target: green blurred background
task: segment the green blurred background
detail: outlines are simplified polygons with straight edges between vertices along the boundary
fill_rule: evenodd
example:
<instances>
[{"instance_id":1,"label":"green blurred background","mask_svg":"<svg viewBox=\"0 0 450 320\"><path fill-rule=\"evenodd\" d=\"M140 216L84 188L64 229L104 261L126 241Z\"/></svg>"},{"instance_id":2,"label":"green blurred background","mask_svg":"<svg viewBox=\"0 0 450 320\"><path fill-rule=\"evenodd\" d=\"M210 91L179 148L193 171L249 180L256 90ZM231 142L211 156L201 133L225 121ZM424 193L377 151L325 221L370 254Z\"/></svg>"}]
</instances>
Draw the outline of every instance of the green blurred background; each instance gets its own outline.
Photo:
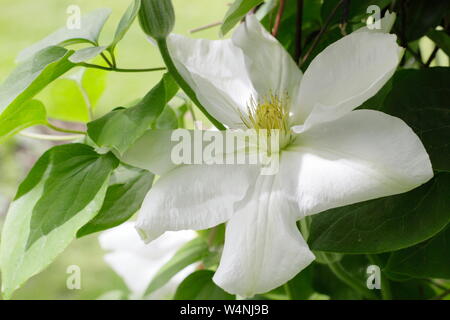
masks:
<instances>
[{"instance_id":1,"label":"green blurred background","mask_svg":"<svg viewBox=\"0 0 450 320\"><path fill-rule=\"evenodd\" d=\"M87 13L97 8L107 7L113 10L100 39L100 44L109 42L112 37L119 19L130 3L126 0L1 0L0 23L0 83L5 79L15 66L15 58L20 51L38 41L59 28L65 26L67 17L66 9L70 5L78 5L83 13ZM50 267L30 281L14 295L14 299L94 299L112 290L126 290L125 284L103 261L103 252L98 243L97 235L92 235L74 242ZM20 182L36 160L52 144L17 136L0 146L0 226L4 218L9 202L12 198ZM156 84L162 73L108 73L107 88L94 112L97 117L116 107L127 104L131 101L141 97ZM224 17L229 0L173 0L177 18L175 32L188 35L191 29L219 21ZM162 61L156 48L146 40L136 21L124 39L117 47L118 66L126 68L138 68L162 66ZM77 265L81 268L82 286L81 290L68 290L66 286L67 275L66 270L69 265ZM218 28L213 28L190 35L191 37L218 38Z\"/></svg>"}]
</instances>

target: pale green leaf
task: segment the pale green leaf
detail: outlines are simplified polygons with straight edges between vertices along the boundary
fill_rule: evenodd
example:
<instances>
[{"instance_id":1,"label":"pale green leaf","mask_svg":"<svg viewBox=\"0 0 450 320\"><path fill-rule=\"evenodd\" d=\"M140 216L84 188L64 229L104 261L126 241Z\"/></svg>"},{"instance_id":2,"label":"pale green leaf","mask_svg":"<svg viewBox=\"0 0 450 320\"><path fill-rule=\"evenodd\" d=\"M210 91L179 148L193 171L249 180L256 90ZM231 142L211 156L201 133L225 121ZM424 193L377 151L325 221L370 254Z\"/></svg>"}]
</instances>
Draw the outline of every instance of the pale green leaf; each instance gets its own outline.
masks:
<instances>
[{"instance_id":1,"label":"pale green leaf","mask_svg":"<svg viewBox=\"0 0 450 320\"><path fill-rule=\"evenodd\" d=\"M106 88L106 84L107 72L102 70L97 69L82 68L78 72L67 77L63 77L55 80L38 97L44 102L49 117L60 120L67 121L82 122L84 123L90 121L90 114L95 108L99 99Z\"/></svg>"},{"instance_id":2,"label":"pale green leaf","mask_svg":"<svg viewBox=\"0 0 450 320\"><path fill-rule=\"evenodd\" d=\"M0 249L0 266L2 274L2 292L5 298L10 298L12 293L31 277L44 269L66 248L75 236L77 231L97 214L101 207L107 188L110 173L118 163L112 154L102 155L96 154L91 147L80 144L69 144L55 147L46 152L37 162L19 188L14 200L9 209L2 233Z\"/></svg>"},{"instance_id":3,"label":"pale green leaf","mask_svg":"<svg viewBox=\"0 0 450 320\"><path fill-rule=\"evenodd\" d=\"M195 262L199 261L208 254L208 246L205 240L201 238L197 238L187 243L175 253L175 254L158 272L153 278L146 291L145 296L155 291L165 285L172 277L185 268Z\"/></svg>"},{"instance_id":4,"label":"pale green leaf","mask_svg":"<svg viewBox=\"0 0 450 320\"><path fill-rule=\"evenodd\" d=\"M230 31L250 10L264 1L265 0L235 0L227 12L224 19L223 23L221 27L221 32L223 36Z\"/></svg>"},{"instance_id":5,"label":"pale green leaf","mask_svg":"<svg viewBox=\"0 0 450 320\"><path fill-rule=\"evenodd\" d=\"M106 46L95 46L93 47L89 47L77 50L72 56L70 56L69 60L74 63L78 63L85 62L94 58L101 54L106 48Z\"/></svg>"},{"instance_id":6,"label":"pale green leaf","mask_svg":"<svg viewBox=\"0 0 450 320\"><path fill-rule=\"evenodd\" d=\"M53 33L42 40L23 50L19 55L17 59L19 61L26 60L41 50L50 46L73 44L87 42L96 45L101 31L106 21L111 13L111 9L105 8L95 10L81 17L81 25L80 29L68 29L66 26Z\"/></svg>"},{"instance_id":7,"label":"pale green leaf","mask_svg":"<svg viewBox=\"0 0 450 320\"><path fill-rule=\"evenodd\" d=\"M20 122L24 112L22 108L27 106L26 102L31 99L45 87L54 80L75 66L67 59L73 52L60 47L49 47L37 53L37 54L21 64L16 68L0 87L0 127L7 127L6 121L16 121ZM8 135L10 132L2 132L3 135Z\"/></svg>"},{"instance_id":8,"label":"pale green leaf","mask_svg":"<svg viewBox=\"0 0 450 320\"><path fill-rule=\"evenodd\" d=\"M0 142L5 139L28 127L40 124L47 124L47 118L45 106L40 101L36 100L31 100L24 103L17 112L9 115L7 114L0 114L0 121L3 125L0 128Z\"/></svg>"},{"instance_id":9,"label":"pale green leaf","mask_svg":"<svg viewBox=\"0 0 450 320\"><path fill-rule=\"evenodd\" d=\"M139 11L141 3L141 0L133 0L132 2L122 17L116 29L113 41L112 42L109 47L113 50L117 44L119 42L122 40L126 33L129 29L134 21Z\"/></svg>"}]
</instances>

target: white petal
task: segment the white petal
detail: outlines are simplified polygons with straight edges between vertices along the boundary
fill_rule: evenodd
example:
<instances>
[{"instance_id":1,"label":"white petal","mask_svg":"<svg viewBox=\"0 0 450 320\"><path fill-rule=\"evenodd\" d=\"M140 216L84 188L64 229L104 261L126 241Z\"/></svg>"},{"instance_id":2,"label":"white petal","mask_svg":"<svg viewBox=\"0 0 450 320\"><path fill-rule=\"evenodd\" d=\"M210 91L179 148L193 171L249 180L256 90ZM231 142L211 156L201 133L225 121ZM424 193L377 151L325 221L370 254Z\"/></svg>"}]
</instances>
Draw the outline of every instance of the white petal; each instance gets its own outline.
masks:
<instances>
[{"instance_id":1,"label":"white petal","mask_svg":"<svg viewBox=\"0 0 450 320\"><path fill-rule=\"evenodd\" d=\"M180 247L197 236L195 232L191 231L184 231L167 233L149 245L145 245L139 237L132 222L126 222L120 226L104 232L99 236L99 240L101 247L105 250L110 251L104 258L106 262L123 280L132 293L132 298L141 298L148 285L154 276L164 264L170 260L170 259ZM169 283L153 294L150 298L167 298L176 291L173 283ZM193 269L192 268L181 271L176 277L178 285L181 281L180 277Z\"/></svg>"},{"instance_id":2,"label":"white petal","mask_svg":"<svg viewBox=\"0 0 450 320\"><path fill-rule=\"evenodd\" d=\"M344 37L326 48L325 50L315 57L304 74L300 87L300 92L293 123L300 124L306 123L304 129L318 123L334 120L349 112L377 93L380 89L393 74L400 60L403 50L396 44L396 35L368 32L357 32Z\"/></svg>"},{"instance_id":3,"label":"white petal","mask_svg":"<svg viewBox=\"0 0 450 320\"><path fill-rule=\"evenodd\" d=\"M189 229L198 230L212 227L228 220L234 212L234 203L244 197L249 187L254 182L259 172L257 166L233 165L192 165L178 167L160 178L146 196L140 212L136 226L144 241L148 242L158 237L166 231L184 230Z\"/></svg>"},{"instance_id":4,"label":"white petal","mask_svg":"<svg viewBox=\"0 0 450 320\"><path fill-rule=\"evenodd\" d=\"M280 173L285 181L287 190L291 190L293 197L297 197L300 209L298 218L323 211L332 208L408 191L426 182L433 177L433 173L429 157L421 142L414 132L400 119L377 111L365 110L356 110L335 121L316 126L298 136L293 146L283 153L280 166Z\"/></svg>"},{"instance_id":5,"label":"white petal","mask_svg":"<svg viewBox=\"0 0 450 320\"><path fill-rule=\"evenodd\" d=\"M234 45L230 39L222 40L191 39L180 35L169 35L168 42L169 50L177 69L195 92L199 100L204 106L210 114L220 121L233 128L242 126L242 122L237 111L238 110L245 111L247 104L255 93L250 80L247 74L244 62L244 57L242 51Z\"/></svg>"},{"instance_id":6,"label":"white petal","mask_svg":"<svg viewBox=\"0 0 450 320\"><path fill-rule=\"evenodd\" d=\"M301 78L302 74L299 68L290 55L283 47L260 23L254 15L250 15L246 17L246 21L239 26L233 35L232 42L243 50L245 57L245 66L255 89L259 96L266 96L271 93L281 95L288 94L290 98L295 100L298 93Z\"/></svg>"},{"instance_id":7,"label":"white petal","mask_svg":"<svg viewBox=\"0 0 450 320\"><path fill-rule=\"evenodd\" d=\"M299 272L313 261L314 256L303 239L296 225L296 219L292 208L283 196L285 190L276 176L260 176L250 195L240 204L238 210L228 223L226 228L225 245L220 264L213 279L215 283L228 292L245 297L249 297L255 294L267 292L281 285L292 278Z\"/></svg>"}]
</instances>

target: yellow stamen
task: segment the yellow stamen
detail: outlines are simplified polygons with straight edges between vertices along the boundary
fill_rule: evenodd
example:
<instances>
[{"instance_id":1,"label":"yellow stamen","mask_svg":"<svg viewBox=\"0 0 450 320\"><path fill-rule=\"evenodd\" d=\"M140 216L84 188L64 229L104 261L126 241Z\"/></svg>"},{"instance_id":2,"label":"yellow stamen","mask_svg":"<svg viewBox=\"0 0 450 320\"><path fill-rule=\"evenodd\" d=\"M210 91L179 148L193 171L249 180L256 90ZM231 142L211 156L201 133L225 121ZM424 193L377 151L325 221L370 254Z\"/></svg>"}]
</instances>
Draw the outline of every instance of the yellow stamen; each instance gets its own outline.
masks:
<instances>
[{"instance_id":1,"label":"yellow stamen","mask_svg":"<svg viewBox=\"0 0 450 320\"><path fill-rule=\"evenodd\" d=\"M267 130L267 135L270 136L274 130L277 130L279 135L281 148L289 143L291 139L290 130L288 122L289 118L288 105L289 100L287 93L282 97L271 93L257 101L252 97L247 105L247 114L244 114L240 109L239 111L240 117L247 128L256 130L257 131L263 129Z\"/></svg>"},{"instance_id":2,"label":"yellow stamen","mask_svg":"<svg viewBox=\"0 0 450 320\"><path fill-rule=\"evenodd\" d=\"M288 113L287 109L288 99L287 94L283 99L277 95L271 94L257 101L252 97L247 106L248 114L244 115L240 110L240 116L245 125L249 128L256 129L268 129L266 130L277 129L287 131L288 129Z\"/></svg>"}]
</instances>

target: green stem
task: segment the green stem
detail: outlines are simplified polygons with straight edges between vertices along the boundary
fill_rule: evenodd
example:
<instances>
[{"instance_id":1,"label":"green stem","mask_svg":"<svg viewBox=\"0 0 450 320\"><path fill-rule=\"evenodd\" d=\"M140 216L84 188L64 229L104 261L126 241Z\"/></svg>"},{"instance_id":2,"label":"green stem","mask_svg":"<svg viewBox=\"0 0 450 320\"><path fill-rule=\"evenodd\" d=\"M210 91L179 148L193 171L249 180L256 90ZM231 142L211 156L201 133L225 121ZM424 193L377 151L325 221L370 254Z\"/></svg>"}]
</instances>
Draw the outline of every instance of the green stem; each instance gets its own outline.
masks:
<instances>
[{"instance_id":1,"label":"green stem","mask_svg":"<svg viewBox=\"0 0 450 320\"><path fill-rule=\"evenodd\" d=\"M196 121L197 121L196 116L191 103L190 102L186 102L186 104L190 114L191 114L193 121L194 125Z\"/></svg>"},{"instance_id":2,"label":"green stem","mask_svg":"<svg viewBox=\"0 0 450 320\"><path fill-rule=\"evenodd\" d=\"M335 6L332 10L330 14L327 18L323 26L320 30L318 35L317 35L313 41L313 42L308 50L302 59L300 65L303 65L306 61L312 52L318 44L320 39L325 32L327 30L332 19L335 15L339 7L343 4L344 0L340 0Z\"/></svg>"},{"instance_id":3,"label":"green stem","mask_svg":"<svg viewBox=\"0 0 450 320\"><path fill-rule=\"evenodd\" d=\"M73 130L61 128L53 125L51 123L47 123L46 126L55 131L59 132L75 134L85 135L86 133L82 131Z\"/></svg>"},{"instance_id":4,"label":"green stem","mask_svg":"<svg viewBox=\"0 0 450 320\"><path fill-rule=\"evenodd\" d=\"M110 67L113 67L113 65L106 56L103 52L100 54L101 56Z\"/></svg>"},{"instance_id":5,"label":"green stem","mask_svg":"<svg viewBox=\"0 0 450 320\"><path fill-rule=\"evenodd\" d=\"M108 49L108 51L111 57L112 63L112 67L115 68L117 67L117 62L116 60L114 50L115 52L115 47L112 47Z\"/></svg>"},{"instance_id":6,"label":"green stem","mask_svg":"<svg viewBox=\"0 0 450 320\"><path fill-rule=\"evenodd\" d=\"M382 299L385 300L392 300L392 296L390 282L382 272L381 274L381 291ZM381 262L378 256L374 255L367 255L367 257L372 264L376 265L381 268Z\"/></svg>"},{"instance_id":7,"label":"green stem","mask_svg":"<svg viewBox=\"0 0 450 320\"><path fill-rule=\"evenodd\" d=\"M31 133L23 131L18 134L20 135L28 138L37 139L35 140L55 141L68 141L80 139L84 137L84 135L63 135L59 136L53 135L41 134Z\"/></svg>"},{"instance_id":8,"label":"green stem","mask_svg":"<svg viewBox=\"0 0 450 320\"><path fill-rule=\"evenodd\" d=\"M94 64L87 63L81 62L83 63L79 63L76 65L88 68L94 68L108 71L117 72L131 72L129 73L136 72L145 72L162 71L167 69L164 67L151 68L143 69L127 69L111 67L106 67Z\"/></svg>"},{"instance_id":9,"label":"green stem","mask_svg":"<svg viewBox=\"0 0 450 320\"><path fill-rule=\"evenodd\" d=\"M217 129L221 130L225 130L225 127L218 121L214 117L210 115L197 98L195 92L191 89L189 85L178 72L170 55L167 45L166 39L158 39L157 42L163 59L166 65L168 70L178 84L181 88L186 94L197 106L204 114L208 119Z\"/></svg>"},{"instance_id":10,"label":"green stem","mask_svg":"<svg viewBox=\"0 0 450 320\"><path fill-rule=\"evenodd\" d=\"M349 286L357 291L363 296L368 299L373 300L379 300L378 296L372 291L367 288L358 281L353 278L344 268L339 262L334 262L328 261L325 254L324 257L328 262L328 266L332 272L336 275L336 277L345 283Z\"/></svg>"}]
</instances>

